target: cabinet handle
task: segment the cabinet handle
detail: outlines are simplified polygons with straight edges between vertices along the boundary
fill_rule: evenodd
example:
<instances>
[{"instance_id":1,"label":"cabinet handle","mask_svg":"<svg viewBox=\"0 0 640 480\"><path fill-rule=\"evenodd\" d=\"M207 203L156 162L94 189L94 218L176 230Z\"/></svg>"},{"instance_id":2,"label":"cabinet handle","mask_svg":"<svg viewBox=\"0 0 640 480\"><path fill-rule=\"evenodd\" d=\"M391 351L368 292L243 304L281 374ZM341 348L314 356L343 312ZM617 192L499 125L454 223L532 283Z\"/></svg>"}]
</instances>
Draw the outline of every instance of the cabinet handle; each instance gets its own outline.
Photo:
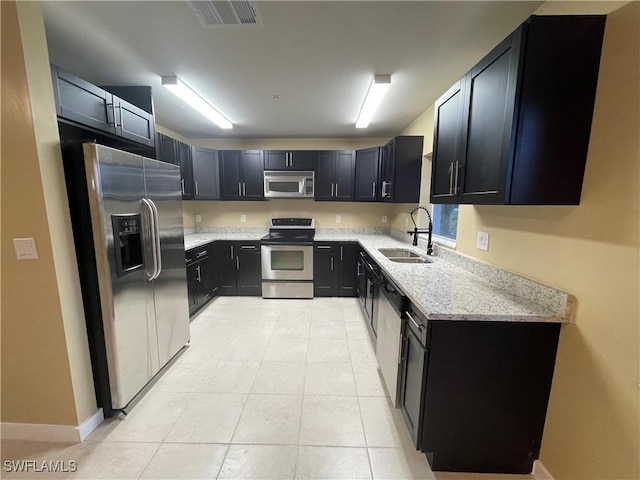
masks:
<instances>
[{"instance_id":1,"label":"cabinet handle","mask_svg":"<svg viewBox=\"0 0 640 480\"><path fill-rule=\"evenodd\" d=\"M451 162L449 170L450 174L449 190L449 194L452 195L453 193L453 184L454 166L454 162Z\"/></svg>"},{"instance_id":2,"label":"cabinet handle","mask_svg":"<svg viewBox=\"0 0 640 480\"><path fill-rule=\"evenodd\" d=\"M195 194L198 195L198 183L199 182L195 181Z\"/></svg>"},{"instance_id":3,"label":"cabinet handle","mask_svg":"<svg viewBox=\"0 0 640 480\"><path fill-rule=\"evenodd\" d=\"M409 339L408 337L401 337L402 339L402 345L401 358L401 362L402 362L406 359L407 345L408 345Z\"/></svg>"},{"instance_id":4,"label":"cabinet handle","mask_svg":"<svg viewBox=\"0 0 640 480\"><path fill-rule=\"evenodd\" d=\"M404 339L402 335L398 337L398 364L399 366L402 362L403 358L404 346Z\"/></svg>"},{"instance_id":5,"label":"cabinet handle","mask_svg":"<svg viewBox=\"0 0 640 480\"><path fill-rule=\"evenodd\" d=\"M197 281L200 282L201 282L201 267L199 266L196 267L197 277Z\"/></svg>"},{"instance_id":6,"label":"cabinet handle","mask_svg":"<svg viewBox=\"0 0 640 480\"><path fill-rule=\"evenodd\" d=\"M331 186L331 193L330 197L333 197L334 195L334 185L336 184L332 183Z\"/></svg>"},{"instance_id":7,"label":"cabinet handle","mask_svg":"<svg viewBox=\"0 0 640 480\"><path fill-rule=\"evenodd\" d=\"M453 195L457 195L458 187L459 166L459 162L457 160L455 163L455 179Z\"/></svg>"},{"instance_id":8,"label":"cabinet handle","mask_svg":"<svg viewBox=\"0 0 640 480\"><path fill-rule=\"evenodd\" d=\"M246 196L246 183L243 182L243 196Z\"/></svg>"},{"instance_id":9,"label":"cabinet handle","mask_svg":"<svg viewBox=\"0 0 640 480\"><path fill-rule=\"evenodd\" d=\"M242 189L240 181L238 184L238 195L241 196L242 196Z\"/></svg>"},{"instance_id":10,"label":"cabinet handle","mask_svg":"<svg viewBox=\"0 0 640 480\"><path fill-rule=\"evenodd\" d=\"M230 247L231 257L229 258L233 259L234 257L234 247L232 244Z\"/></svg>"},{"instance_id":11,"label":"cabinet handle","mask_svg":"<svg viewBox=\"0 0 640 480\"><path fill-rule=\"evenodd\" d=\"M376 182L373 182L372 187L372 197L375 198L376 194Z\"/></svg>"},{"instance_id":12,"label":"cabinet handle","mask_svg":"<svg viewBox=\"0 0 640 480\"><path fill-rule=\"evenodd\" d=\"M331 271L334 271L334 259L332 256L330 260L331 267Z\"/></svg>"},{"instance_id":13,"label":"cabinet handle","mask_svg":"<svg viewBox=\"0 0 640 480\"><path fill-rule=\"evenodd\" d=\"M330 249L333 247L329 246L317 245L316 248L319 249Z\"/></svg>"},{"instance_id":14,"label":"cabinet handle","mask_svg":"<svg viewBox=\"0 0 640 480\"><path fill-rule=\"evenodd\" d=\"M405 312L410 321L412 322L414 326L420 330L424 329L422 328L424 327L416 322L416 321L408 311Z\"/></svg>"},{"instance_id":15,"label":"cabinet handle","mask_svg":"<svg viewBox=\"0 0 640 480\"><path fill-rule=\"evenodd\" d=\"M338 183L334 184L336 185L335 192L335 197L338 197Z\"/></svg>"},{"instance_id":16,"label":"cabinet handle","mask_svg":"<svg viewBox=\"0 0 640 480\"><path fill-rule=\"evenodd\" d=\"M236 257L236 269L239 270L239 257Z\"/></svg>"},{"instance_id":17,"label":"cabinet handle","mask_svg":"<svg viewBox=\"0 0 640 480\"><path fill-rule=\"evenodd\" d=\"M185 191L184 184L185 186L184 179L181 179L181 187L182 195L186 194L185 193Z\"/></svg>"},{"instance_id":18,"label":"cabinet handle","mask_svg":"<svg viewBox=\"0 0 640 480\"><path fill-rule=\"evenodd\" d=\"M386 193L387 182L385 181L383 181L382 184L382 189L381 196L382 198L386 198L387 194Z\"/></svg>"},{"instance_id":19,"label":"cabinet handle","mask_svg":"<svg viewBox=\"0 0 640 480\"><path fill-rule=\"evenodd\" d=\"M343 261L343 248L341 245L340 250L340 260Z\"/></svg>"},{"instance_id":20,"label":"cabinet handle","mask_svg":"<svg viewBox=\"0 0 640 480\"><path fill-rule=\"evenodd\" d=\"M199 258L203 256L207 255L208 251L206 250L203 251L198 253L196 257L197 258Z\"/></svg>"},{"instance_id":21,"label":"cabinet handle","mask_svg":"<svg viewBox=\"0 0 640 480\"><path fill-rule=\"evenodd\" d=\"M250 245L243 245L242 247L241 245L241 250L255 250L256 248L256 246Z\"/></svg>"},{"instance_id":22,"label":"cabinet handle","mask_svg":"<svg viewBox=\"0 0 640 480\"><path fill-rule=\"evenodd\" d=\"M361 274L360 270L361 264L359 261L357 264L357 276L359 277Z\"/></svg>"},{"instance_id":23,"label":"cabinet handle","mask_svg":"<svg viewBox=\"0 0 640 480\"><path fill-rule=\"evenodd\" d=\"M114 126L115 128L122 127L122 110L120 105L115 105L114 108ZM120 114L120 125L118 125L117 121L117 117L115 113L115 109L119 109L118 110Z\"/></svg>"}]
</instances>

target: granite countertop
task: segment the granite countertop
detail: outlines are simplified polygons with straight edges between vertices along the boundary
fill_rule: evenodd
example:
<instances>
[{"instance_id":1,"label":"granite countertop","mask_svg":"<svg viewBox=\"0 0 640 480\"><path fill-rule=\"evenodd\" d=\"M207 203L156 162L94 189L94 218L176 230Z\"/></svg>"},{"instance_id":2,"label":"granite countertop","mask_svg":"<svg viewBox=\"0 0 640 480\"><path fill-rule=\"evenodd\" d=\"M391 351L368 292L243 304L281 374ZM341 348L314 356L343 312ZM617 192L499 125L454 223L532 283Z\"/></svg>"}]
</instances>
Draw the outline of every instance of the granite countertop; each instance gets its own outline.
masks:
<instances>
[{"instance_id":1,"label":"granite countertop","mask_svg":"<svg viewBox=\"0 0 640 480\"><path fill-rule=\"evenodd\" d=\"M389 235L352 233L327 233L317 232L314 241L357 241L391 279L398 285L417 308L430 320L459 320L569 323L570 314L565 314L544 305L545 301L537 302L515 295L464 269L437 256L428 257L434 262L426 264L408 264L393 262L379 252L378 248L408 248L424 256L424 251ZM258 240L262 235L257 232L216 233L191 234L185 236L185 248L189 249L216 240Z\"/></svg>"}]
</instances>

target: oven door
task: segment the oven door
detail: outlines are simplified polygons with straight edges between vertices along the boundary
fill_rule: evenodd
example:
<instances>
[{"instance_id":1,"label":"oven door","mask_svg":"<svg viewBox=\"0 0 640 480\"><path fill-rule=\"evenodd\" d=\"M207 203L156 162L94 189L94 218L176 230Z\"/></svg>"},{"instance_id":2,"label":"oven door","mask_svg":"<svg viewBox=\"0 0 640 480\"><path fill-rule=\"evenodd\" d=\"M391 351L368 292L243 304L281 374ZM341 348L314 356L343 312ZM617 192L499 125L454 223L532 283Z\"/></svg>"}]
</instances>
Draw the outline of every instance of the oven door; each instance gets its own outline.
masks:
<instances>
[{"instance_id":1,"label":"oven door","mask_svg":"<svg viewBox=\"0 0 640 480\"><path fill-rule=\"evenodd\" d=\"M261 245L262 271L262 280L288 280L309 281L313 280L313 245Z\"/></svg>"}]
</instances>

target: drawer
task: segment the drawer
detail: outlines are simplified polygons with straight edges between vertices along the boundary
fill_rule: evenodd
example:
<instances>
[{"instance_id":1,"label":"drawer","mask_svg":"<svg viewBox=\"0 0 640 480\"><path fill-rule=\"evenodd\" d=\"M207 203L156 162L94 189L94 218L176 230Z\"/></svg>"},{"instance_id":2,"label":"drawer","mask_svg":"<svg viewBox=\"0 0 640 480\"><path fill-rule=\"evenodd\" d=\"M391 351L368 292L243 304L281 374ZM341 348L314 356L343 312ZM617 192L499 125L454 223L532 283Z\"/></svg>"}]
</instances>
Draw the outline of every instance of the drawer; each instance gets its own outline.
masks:
<instances>
[{"instance_id":1,"label":"drawer","mask_svg":"<svg viewBox=\"0 0 640 480\"><path fill-rule=\"evenodd\" d=\"M413 332L420 341L422 345L428 348L429 344L430 336L429 334L431 325L422 313L410 302L405 309L406 316L405 323L407 328Z\"/></svg>"},{"instance_id":2,"label":"drawer","mask_svg":"<svg viewBox=\"0 0 640 480\"><path fill-rule=\"evenodd\" d=\"M203 259L208 257L213 254L213 242L211 242L206 244L190 249L185 252L185 262L187 266L195 262Z\"/></svg>"}]
</instances>

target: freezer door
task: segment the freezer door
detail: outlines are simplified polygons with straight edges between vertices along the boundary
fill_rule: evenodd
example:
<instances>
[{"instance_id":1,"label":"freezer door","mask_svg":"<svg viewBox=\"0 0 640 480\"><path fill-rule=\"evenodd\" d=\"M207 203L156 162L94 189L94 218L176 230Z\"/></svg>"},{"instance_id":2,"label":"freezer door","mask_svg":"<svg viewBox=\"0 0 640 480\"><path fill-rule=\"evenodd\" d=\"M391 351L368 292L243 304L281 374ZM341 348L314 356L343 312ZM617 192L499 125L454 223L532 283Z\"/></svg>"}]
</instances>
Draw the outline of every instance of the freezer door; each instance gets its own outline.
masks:
<instances>
[{"instance_id":1,"label":"freezer door","mask_svg":"<svg viewBox=\"0 0 640 480\"><path fill-rule=\"evenodd\" d=\"M144 174L142 157L95 144L83 144L83 151L85 164L95 252L112 403L114 409L122 408L143 388L157 370L158 354L154 319L148 317L148 307L153 303L153 291L147 276L147 268L150 262L147 244L149 233L148 219L142 207L144 188Z\"/></svg>"},{"instance_id":2,"label":"freezer door","mask_svg":"<svg viewBox=\"0 0 640 480\"><path fill-rule=\"evenodd\" d=\"M189 314L185 259L182 201L180 167L150 159L144 158L145 179L147 199L151 202L157 211L157 220L160 244L159 261L157 276L153 282L153 288L160 369L190 340Z\"/></svg>"}]
</instances>

